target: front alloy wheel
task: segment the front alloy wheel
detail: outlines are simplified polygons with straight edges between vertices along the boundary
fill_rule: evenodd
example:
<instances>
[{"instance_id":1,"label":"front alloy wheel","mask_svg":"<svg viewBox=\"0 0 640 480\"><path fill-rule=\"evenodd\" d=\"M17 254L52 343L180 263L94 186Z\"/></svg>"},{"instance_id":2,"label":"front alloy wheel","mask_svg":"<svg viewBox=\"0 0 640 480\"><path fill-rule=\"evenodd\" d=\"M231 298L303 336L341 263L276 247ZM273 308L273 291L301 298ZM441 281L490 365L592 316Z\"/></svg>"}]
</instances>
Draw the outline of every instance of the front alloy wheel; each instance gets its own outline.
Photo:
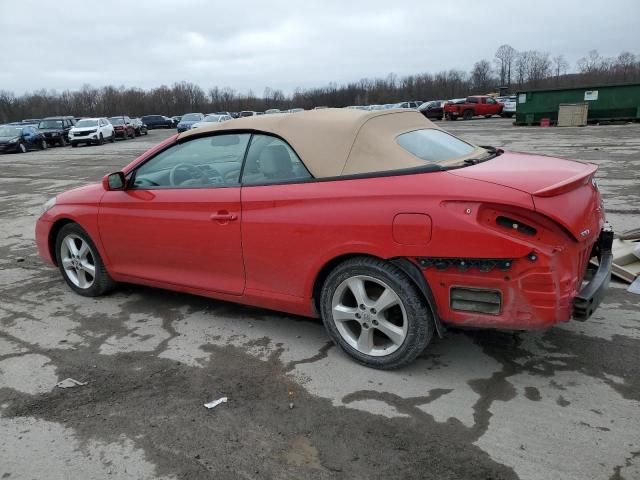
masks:
<instances>
[{"instance_id":1,"label":"front alloy wheel","mask_svg":"<svg viewBox=\"0 0 640 480\"><path fill-rule=\"evenodd\" d=\"M391 263L371 257L356 257L341 263L328 276L322 288L320 303L324 325L333 341L343 350L357 361L367 366L382 369L398 368L411 362L425 349L433 335L435 326L431 312L423 295L407 274Z\"/></svg>"},{"instance_id":2,"label":"front alloy wheel","mask_svg":"<svg viewBox=\"0 0 640 480\"><path fill-rule=\"evenodd\" d=\"M78 294L92 297L101 295L112 289L116 285L108 274L94 244L88 235L78 224L70 223L61 228L56 239L56 259L63 277L68 285Z\"/></svg>"},{"instance_id":3,"label":"front alloy wheel","mask_svg":"<svg viewBox=\"0 0 640 480\"><path fill-rule=\"evenodd\" d=\"M87 289L91 287L95 281L96 271L94 256L92 251L87 241L83 240L80 236L73 234L69 234L62 240L61 249L61 261L66 277L77 287L83 289Z\"/></svg>"}]
</instances>

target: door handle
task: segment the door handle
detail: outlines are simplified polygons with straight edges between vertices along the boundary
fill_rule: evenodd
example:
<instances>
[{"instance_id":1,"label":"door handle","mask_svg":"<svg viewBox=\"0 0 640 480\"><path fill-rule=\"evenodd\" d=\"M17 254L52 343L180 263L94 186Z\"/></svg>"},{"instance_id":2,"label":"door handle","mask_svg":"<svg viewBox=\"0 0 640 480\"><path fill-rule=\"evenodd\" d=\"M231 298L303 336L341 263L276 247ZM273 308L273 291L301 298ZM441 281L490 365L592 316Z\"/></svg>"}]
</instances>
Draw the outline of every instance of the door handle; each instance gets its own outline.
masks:
<instances>
[{"instance_id":1,"label":"door handle","mask_svg":"<svg viewBox=\"0 0 640 480\"><path fill-rule=\"evenodd\" d=\"M216 213L211 215L210 218L211 220L216 221L220 223L224 223L234 221L238 219L237 215L229 213L228 211L224 210L220 211Z\"/></svg>"}]
</instances>

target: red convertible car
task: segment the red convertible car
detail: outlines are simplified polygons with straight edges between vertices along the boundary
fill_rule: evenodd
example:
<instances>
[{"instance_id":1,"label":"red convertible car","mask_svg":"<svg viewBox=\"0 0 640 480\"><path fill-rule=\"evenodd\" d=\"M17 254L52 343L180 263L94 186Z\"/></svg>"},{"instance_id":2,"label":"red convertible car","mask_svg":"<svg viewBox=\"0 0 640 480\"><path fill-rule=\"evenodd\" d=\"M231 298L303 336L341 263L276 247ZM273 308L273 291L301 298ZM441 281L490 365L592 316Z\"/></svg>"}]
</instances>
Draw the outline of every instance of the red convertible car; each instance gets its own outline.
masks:
<instances>
[{"instance_id":1,"label":"red convertible car","mask_svg":"<svg viewBox=\"0 0 640 480\"><path fill-rule=\"evenodd\" d=\"M118 282L143 284L308 316L321 316L332 340L357 361L376 368L395 368L412 361L425 349L434 333L441 335L447 326L524 330L543 328L575 318L585 320L598 305L610 281L612 232L605 222L603 206L594 176L597 166L576 161L475 146L439 129L416 110L364 111L327 109L300 113L243 118L196 129L169 138L102 182L68 191L47 202L35 229L40 256L58 267L69 288L86 297L104 294ZM598 270L587 274L590 258L598 256Z\"/></svg>"}]
</instances>

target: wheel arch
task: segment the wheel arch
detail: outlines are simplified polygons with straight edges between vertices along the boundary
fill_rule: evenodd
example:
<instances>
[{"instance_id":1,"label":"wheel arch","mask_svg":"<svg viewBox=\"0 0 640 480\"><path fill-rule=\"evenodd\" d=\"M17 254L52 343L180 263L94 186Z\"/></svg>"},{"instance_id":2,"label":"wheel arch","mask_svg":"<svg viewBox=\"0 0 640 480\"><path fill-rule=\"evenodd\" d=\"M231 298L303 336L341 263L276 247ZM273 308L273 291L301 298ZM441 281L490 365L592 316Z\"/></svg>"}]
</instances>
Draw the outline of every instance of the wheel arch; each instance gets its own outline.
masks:
<instances>
[{"instance_id":1,"label":"wheel arch","mask_svg":"<svg viewBox=\"0 0 640 480\"><path fill-rule=\"evenodd\" d=\"M54 264L54 265L58 266L56 252L55 248L57 236L60 231L65 225L78 222L72 219L67 217L63 217L56 220L53 224L49 231L47 246L48 244L49 254Z\"/></svg>"},{"instance_id":2,"label":"wheel arch","mask_svg":"<svg viewBox=\"0 0 640 480\"><path fill-rule=\"evenodd\" d=\"M422 295L433 317L438 336L442 338L446 330L439 317L432 291L418 266L406 258L402 257L387 259L383 258L367 253L347 253L335 257L324 264L317 274L313 285L312 296L312 303L316 312L320 313L320 301L321 291L326 279L332 270L344 261L357 257L367 257L388 262L392 264L403 271L418 288Z\"/></svg>"}]
</instances>

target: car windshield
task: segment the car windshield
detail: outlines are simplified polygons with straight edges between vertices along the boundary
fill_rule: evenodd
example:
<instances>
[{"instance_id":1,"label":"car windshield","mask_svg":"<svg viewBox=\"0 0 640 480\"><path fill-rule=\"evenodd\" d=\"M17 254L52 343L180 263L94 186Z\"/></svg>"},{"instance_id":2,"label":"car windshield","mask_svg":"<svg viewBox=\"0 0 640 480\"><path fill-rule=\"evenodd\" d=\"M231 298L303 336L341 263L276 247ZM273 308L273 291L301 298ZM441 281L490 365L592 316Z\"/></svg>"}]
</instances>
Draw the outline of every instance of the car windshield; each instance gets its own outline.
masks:
<instances>
[{"instance_id":1,"label":"car windshield","mask_svg":"<svg viewBox=\"0 0 640 480\"><path fill-rule=\"evenodd\" d=\"M188 115L184 115L181 120L184 121L199 121L201 118L199 114L186 114Z\"/></svg>"},{"instance_id":2,"label":"car windshield","mask_svg":"<svg viewBox=\"0 0 640 480\"><path fill-rule=\"evenodd\" d=\"M98 125L98 121L96 120L89 119L85 119L77 122L75 126L79 128L90 127L94 127Z\"/></svg>"},{"instance_id":3,"label":"car windshield","mask_svg":"<svg viewBox=\"0 0 640 480\"><path fill-rule=\"evenodd\" d=\"M43 120L38 124L38 128L43 129L49 129L62 128L63 123L62 120Z\"/></svg>"},{"instance_id":4,"label":"car windshield","mask_svg":"<svg viewBox=\"0 0 640 480\"><path fill-rule=\"evenodd\" d=\"M203 121L206 122L219 122L220 120L221 115L210 115L206 117L205 117Z\"/></svg>"},{"instance_id":5,"label":"car windshield","mask_svg":"<svg viewBox=\"0 0 640 480\"><path fill-rule=\"evenodd\" d=\"M428 163L438 163L460 158L467 157L473 154L477 150L474 146L459 139L443 131L434 129L421 129L399 135L396 140L399 145L410 153L423 160Z\"/></svg>"},{"instance_id":6,"label":"car windshield","mask_svg":"<svg viewBox=\"0 0 640 480\"><path fill-rule=\"evenodd\" d=\"M22 128L7 126L3 126L1 127L0 128L0 137L13 137L19 135L20 135L21 129Z\"/></svg>"},{"instance_id":7,"label":"car windshield","mask_svg":"<svg viewBox=\"0 0 640 480\"><path fill-rule=\"evenodd\" d=\"M111 117L109 120L112 125L123 125L124 123L124 119L121 117Z\"/></svg>"}]
</instances>

